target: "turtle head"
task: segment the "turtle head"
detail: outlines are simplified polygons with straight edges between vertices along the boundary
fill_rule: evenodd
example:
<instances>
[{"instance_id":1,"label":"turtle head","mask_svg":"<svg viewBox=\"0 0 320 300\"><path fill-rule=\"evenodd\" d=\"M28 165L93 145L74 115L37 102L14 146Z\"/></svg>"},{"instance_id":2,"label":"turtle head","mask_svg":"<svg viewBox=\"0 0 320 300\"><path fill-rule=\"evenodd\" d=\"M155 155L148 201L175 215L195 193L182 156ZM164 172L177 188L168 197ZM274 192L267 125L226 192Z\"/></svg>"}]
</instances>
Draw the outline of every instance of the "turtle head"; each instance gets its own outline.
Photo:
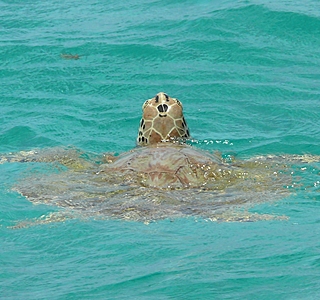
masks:
<instances>
[{"instance_id":1,"label":"turtle head","mask_svg":"<svg viewBox=\"0 0 320 300\"><path fill-rule=\"evenodd\" d=\"M140 123L139 131L137 139L137 143L141 146L163 142L174 141L178 139L185 139L190 138L190 135L188 127L183 115L183 110L182 103L177 99L169 97L166 93L160 92L153 98L145 101L142 107L143 114Z\"/></svg>"}]
</instances>

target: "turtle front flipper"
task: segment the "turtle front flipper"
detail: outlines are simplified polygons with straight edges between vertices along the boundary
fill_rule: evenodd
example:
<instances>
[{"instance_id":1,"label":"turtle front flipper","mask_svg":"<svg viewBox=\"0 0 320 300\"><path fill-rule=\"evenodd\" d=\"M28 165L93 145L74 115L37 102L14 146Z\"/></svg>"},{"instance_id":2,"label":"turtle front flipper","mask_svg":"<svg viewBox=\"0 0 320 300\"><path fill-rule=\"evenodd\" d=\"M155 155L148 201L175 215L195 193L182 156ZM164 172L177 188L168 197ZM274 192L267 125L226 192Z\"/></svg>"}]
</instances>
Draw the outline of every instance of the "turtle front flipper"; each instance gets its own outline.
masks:
<instances>
[{"instance_id":1,"label":"turtle front flipper","mask_svg":"<svg viewBox=\"0 0 320 300\"><path fill-rule=\"evenodd\" d=\"M263 214L248 212L250 211L238 211L234 210L236 211L228 211L218 214L214 214L210 216L204 216L204 219L215 222L248 222L267 221L273 220L276 221L285 221L289 220L289 217L284 215Z\"/></svg>"},{"instance_id":2,"label":"turtle front flipper","mask_svg":"<svg viewBox=\"0 0 320 300\"><path fill-rule=\"evenodd\" d=\"M36 150L29 150L31 151L27 151L11 152L6 154L2 154L0 157L0 164L8 163L23 162L32 162L37 161L38 151Z\"/></svg>"},{"instance_id":3,"label":"turtle front flipper","mask_svg":"<svg viewBox=\"0 0 320 300\"><path fill-rule=\"evenodd\" d=\"M76 149L72 148L67 148L55 147L57 148L45 149L38 149L26 151L22 151L5 154L0 156L0 164L9 163L26 163L30 162L49 163L57 163L66 167L70 169L77 170L81 170L88 169L92 164L89 160L82 157L83 153Z\"/></svg>"},{"instance_id":4,"label":"turtle front flipper","mask_svg":"<svg viewBox=\"0 0 320 300\"><path fill-rule=\"evenodd\" d=\"M53 212L46 215L42 215L41 217L37 218L29 219L21 221L17 221L15 225L9 226L7 227L10 229L20 229L32 227L32 226L45 225L52 223L59 223L78 218L74 213L69 213L66 211L60 211L58 212Z\"/></svg>"}]
</instances>

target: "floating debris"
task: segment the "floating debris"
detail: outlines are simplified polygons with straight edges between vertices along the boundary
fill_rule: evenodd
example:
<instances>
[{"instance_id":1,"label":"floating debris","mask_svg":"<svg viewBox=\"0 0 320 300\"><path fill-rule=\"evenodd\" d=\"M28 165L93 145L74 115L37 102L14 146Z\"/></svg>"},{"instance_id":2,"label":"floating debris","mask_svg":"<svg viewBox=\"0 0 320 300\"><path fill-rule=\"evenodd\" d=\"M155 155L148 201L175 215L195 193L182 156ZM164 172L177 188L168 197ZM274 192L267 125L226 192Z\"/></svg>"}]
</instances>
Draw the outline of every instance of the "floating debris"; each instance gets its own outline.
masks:
<instances>
[{"instance_id":1,"label":"floating debris","mask_svg":"<svg viewBox=\"0 0 320 300\"><path fill-rule=\"evenodd\" d=\"M77 54L60 54L60 57L64 59L71 60L77 60L81 57Z\"/></svg>"}]
</instances>

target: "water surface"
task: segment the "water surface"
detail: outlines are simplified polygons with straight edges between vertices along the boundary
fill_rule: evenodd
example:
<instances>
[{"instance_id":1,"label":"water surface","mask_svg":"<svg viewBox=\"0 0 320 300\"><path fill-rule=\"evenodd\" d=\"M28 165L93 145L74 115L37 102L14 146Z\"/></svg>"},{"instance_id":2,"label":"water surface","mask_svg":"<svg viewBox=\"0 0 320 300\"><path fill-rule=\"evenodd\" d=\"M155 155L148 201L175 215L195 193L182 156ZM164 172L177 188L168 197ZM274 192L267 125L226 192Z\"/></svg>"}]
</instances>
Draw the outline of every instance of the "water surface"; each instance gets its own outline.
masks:
<instances>
[{"instance_id":1,"label":"water surface","mask_svg":"<svg viewBox=\"0 0 320 300\"><path fill-rule=\"evenodd\" d=\"M0 153L60 146L72 146L91 153L122 152L134 147L143 101L162 91L183 101L186 118L197 147L211 151L218 150L224 155L233 155L240 160L258 155L301 154L319 155L320 129L319 91L320 79L320 10L317 1L204 1L107 1L66 1L18 1L1 1L0 48L0 104ZM176 219L173 223L168 219L149 224L116 220L76 220L15 230L7 228L19 220L41 217L56 209L50 206L34 205L10 189L15 183L33 173L46 172L44 165L12 163L0 165L1 237L0 257L1 297L5 299L122 299L130 297L136 299L315 299L320 295L319 188L319 163L310 164L298 179L303 185L290 196L273 203L260 204L252 211L289 216L289 221L265 221L249 223L220 223L191 218ZM60 54L79 54L80 59L62 59Z\"/></svg>"}]
</instances>

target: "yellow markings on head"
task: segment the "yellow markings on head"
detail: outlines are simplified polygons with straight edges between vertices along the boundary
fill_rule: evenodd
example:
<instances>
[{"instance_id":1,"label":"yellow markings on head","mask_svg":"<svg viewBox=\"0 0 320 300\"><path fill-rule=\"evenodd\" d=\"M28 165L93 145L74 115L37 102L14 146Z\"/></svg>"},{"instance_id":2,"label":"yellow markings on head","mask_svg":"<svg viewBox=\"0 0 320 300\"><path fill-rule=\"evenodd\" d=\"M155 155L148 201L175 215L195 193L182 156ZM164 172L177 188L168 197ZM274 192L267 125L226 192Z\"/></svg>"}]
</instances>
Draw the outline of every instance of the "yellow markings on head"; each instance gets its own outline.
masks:
<instances>
[{"instance_id":1,"label":"yellow markings on head","mask_svg":"<svg viewBox=\"0 0 320 300\"><path fill-rule=\"evenodd\" d=\"M190 135L188 127L183 115L183 108L181 102L174 98L169 97L166 93L160 92L153 98L146 101L142 106L143 115L140 124L137 141L138 145L145 145L171 141L175 141L178 139L186 139L190 138Z\"/></svg>"}]
</instances>

